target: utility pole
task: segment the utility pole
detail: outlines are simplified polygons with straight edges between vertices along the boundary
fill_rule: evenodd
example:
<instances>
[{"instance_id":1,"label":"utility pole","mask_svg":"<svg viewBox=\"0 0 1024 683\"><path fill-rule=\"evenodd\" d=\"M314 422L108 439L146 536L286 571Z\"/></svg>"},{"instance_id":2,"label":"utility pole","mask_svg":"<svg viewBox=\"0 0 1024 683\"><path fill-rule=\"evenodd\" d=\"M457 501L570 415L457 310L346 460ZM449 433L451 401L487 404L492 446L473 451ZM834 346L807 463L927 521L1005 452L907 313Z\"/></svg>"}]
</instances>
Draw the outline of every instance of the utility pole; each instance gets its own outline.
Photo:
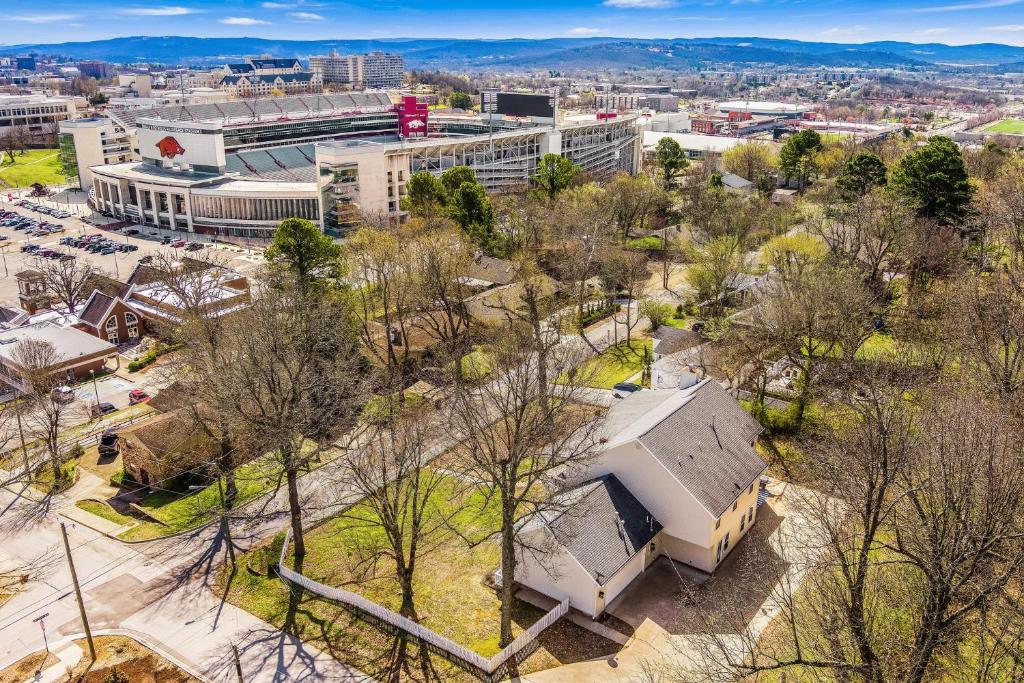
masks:
<instances>
[{"instance_id":1,"label":"utility pole","mask_svg":"<svg viewBox=\"0 0 1024 683\"><path fill-rule=\"evenodd\" d=\"M234 643L231 645L238 683L244 683L244 681L240 659L237 647Z\"/></svg>"},{"instance_id":2,"label":"utility pole","mask_svg":"<svg viewBox=\"0 0 1024 683\"><path fill-rule=\"evenodd\" d=\"M75 567L73 561L65 525L62 521L60 525L69 568L79 608L81 619L86 636L92 661L96 661L96 652L84 605L80 587Z\"/></svg>"}]
</instances>

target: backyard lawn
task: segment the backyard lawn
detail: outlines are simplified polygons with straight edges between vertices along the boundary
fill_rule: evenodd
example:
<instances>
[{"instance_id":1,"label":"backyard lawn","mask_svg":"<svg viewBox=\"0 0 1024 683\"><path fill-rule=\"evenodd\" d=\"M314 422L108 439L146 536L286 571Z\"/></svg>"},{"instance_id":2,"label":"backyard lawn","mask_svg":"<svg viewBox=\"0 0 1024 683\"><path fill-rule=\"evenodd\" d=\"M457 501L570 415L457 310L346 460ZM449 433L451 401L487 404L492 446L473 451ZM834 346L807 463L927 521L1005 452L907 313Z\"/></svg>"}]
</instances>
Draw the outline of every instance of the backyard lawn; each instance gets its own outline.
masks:
<instances>
[{"instance_id":1,"label":"backyard lawn","mask_svg":"<svg viewBox=\"0 0 1024 683\"><path fill-rule=\"evenodd\" d=\"M578 373L584 383L594 388L611 389L615 384L623 382L644 369L645 349L649 359L652 346L652 339L634 339L628 343L624 341L612 346L579 366Z\"/></svg>"},{"instance_id":2,"label":"backyard lawn","mask_svg":"<svg viewBox=\"0 0 1024 683\"><path fill-rule=\"evenodd\" d=\"M65 182L58 155L58 149L46 149L44 150L29 150L20 154L16 153L13 165L8 155L4 154L0 163L0 184L6 187L19 188L29 187L34 183L40 183L44 185L57 185Z\"/></svg>"},{"instance_id":3,"label":"backyard lawn","mask_svg":"<svg viewBox=\"0 0 1024 683\"><path fill-rule=\"evenodd\" d=\"M432 552L418 558L415 586L416 603L420 621L437 632L487 657L498 653L500 602L495 591L484 584L485 577L500 565L500 550L489 534L497 528L496 501L486 502L480 494L464 492L456 479L450 478L435 492L433 514L445 518L451 516L451 527L458 531L434 539ZM379 527L363 520L373 520L373 513L363 504L356 504L347 515L338 516L306 532L307 553L302 573L323 583L356 592L392 610L400 606L399 584L390 576L390 560L383 558L376 564L367 561L380 546L383 534ZM394 644L393 638L372 625L353 617L346 609L306 592L295 619L300 636L372 676L380 673ZM268 563L276 562L282 540L279 536L275 541L250 552L241 559L249 568L231 575L225 569L220 580L228 583L228 600L280 627L288 612L288 591L280 580L266 576ZM519 672L524 673L613 653L618 646L562 620L540 636L541 648L524 663ZM514 630L517 634L541 617L544 611L517 600L514 610ZM430 656L439 680L476 680L439 657ZM463 537L478 542L472 547Z\"/></svg>"}]
</instances>

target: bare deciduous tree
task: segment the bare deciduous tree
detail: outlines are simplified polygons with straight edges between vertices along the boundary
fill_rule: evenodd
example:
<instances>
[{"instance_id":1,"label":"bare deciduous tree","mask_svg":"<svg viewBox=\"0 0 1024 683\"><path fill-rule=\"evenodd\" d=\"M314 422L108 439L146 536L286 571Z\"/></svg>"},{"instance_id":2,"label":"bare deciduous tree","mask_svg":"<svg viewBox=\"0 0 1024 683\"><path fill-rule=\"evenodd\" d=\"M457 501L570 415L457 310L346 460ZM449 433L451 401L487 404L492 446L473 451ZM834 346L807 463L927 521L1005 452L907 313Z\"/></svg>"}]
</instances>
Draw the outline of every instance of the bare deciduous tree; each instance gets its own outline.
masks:
<instances>
[{"instance_id":1,"label":"bare deciduous tree","mask_svg":"<svg viewBox=\"0 0 1024 683\"><path fill-rule=\"evenodd\" d=\"M296 284L277 280L274 287L264 288L248 309L238 312L225 321L223 362L219 383L224 391L217 404L231 423L234 430L275 455L286 483L297 572L301 570L305 549L298 478L335 436L351 427L360 396L356 334L348 327L349 313L335 298L306 295Z\"/></svg>"},{"instance_id":2,"label":"bare deciduous tree","mask_svg":"<svg viewBox=\"0 0 1024 683\"><path fill-rule=\"evenodd\" d=\"M48 305L50 297L65 307L72 316L78 311L79 305L83 304L92 293L95 276L100 275L100 271L88 261L80 259L51 259L35 258L33 267L39 274L42 293L48 300L39 304Z\"/></svg>"},{"instance_id":3,"label":"bare deciduous tree","mask_svg":"<svg viewBox=\"0 0 1024 683\"><path fill-rule=\"evenodd\" d=\"M448 506L452 478L438 469L429 468L431 435L430 423L426 416L413 407L374 428L365 446L347 454L341 469L340 480L358 503L346 509L341 515L352 527L369 533L360 533L359 560L373 575L380 562L392 565L384 570L396 578L401 592L400 614L415 620L417 616L414 581L419 561L428 555L450 536L450 517L456 506Z\"/></svg>"},{"instance_id":4,"label":"bare deciduous tree","mask_svg":"<svg viewBox=\"0 0 1024 683\"><path fill-rule=\"evenodd\" d=\"M66 400L57 389L66 382L63 373L56 369L65 359L50 342L27 339L18 342L13 350L12 357L19 370L23 384L23 393L28 404L22 416L26 432L43 444L51 467L55 486L62 482L63 453L61 447L61 434L76 411L72 403Z\"/></svg>"},{"instance_id":5,"label":"bare deciduous tree","mask_svg":"<svg viewBox=\"0 0 1024 683\"><path fill-rule=\"evenodd\" d=\"M553 385L544 410L538 400L538 359L529 340L510 332L494 343L491 381L470 390L459 391L453 399L451 426L462 442L456 457L464 476L481 489L487 502L497 501L500 509L501 583L501 645L507 645L512 639L511 620L517 545L520 531L533 516L558 506L554 496L563 480L571 480L576 469L594 453L600 428L594 409L582 406L583 386L575 372L581 348L574 344L553 349L548 359L550 375L561 379Z\"/></svg>"}]
</instances>

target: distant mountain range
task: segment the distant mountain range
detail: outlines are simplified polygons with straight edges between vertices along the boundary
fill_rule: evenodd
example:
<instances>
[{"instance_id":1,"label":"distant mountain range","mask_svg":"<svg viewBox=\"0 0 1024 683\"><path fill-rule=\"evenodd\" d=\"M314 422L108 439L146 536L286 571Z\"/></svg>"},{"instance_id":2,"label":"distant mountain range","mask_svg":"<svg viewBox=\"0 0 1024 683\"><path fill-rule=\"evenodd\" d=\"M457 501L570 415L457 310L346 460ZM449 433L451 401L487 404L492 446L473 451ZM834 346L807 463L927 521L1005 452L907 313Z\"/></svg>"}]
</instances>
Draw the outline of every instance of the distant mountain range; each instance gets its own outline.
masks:
<instances>
[{"instance_id":1,"label":"distant mountain range","mask_svg":"<svg viewBox=\"0 0 1024 683\"><path fill-rule=\"evenodd\" d=\"M990 43L956 46L937 43L920 44L892 41L846 44L749 37L682 39L631 39L607 37L490 40L476 39L298 40L275 40L259 38L213 38L136 36L84 42L0 46L0 55L35 53L123 63L149 62L166 64L206 65L258 54L304 58L336 50L344 54L381 50L403 54L410 68L475 68L502 67L571 69L590 68L653 68L686 69L724 64L843 67L909 67L933 65L994 68L1006 65L1008 71L1024 62L1024 47Z\"/></svg>"}]
</instances>

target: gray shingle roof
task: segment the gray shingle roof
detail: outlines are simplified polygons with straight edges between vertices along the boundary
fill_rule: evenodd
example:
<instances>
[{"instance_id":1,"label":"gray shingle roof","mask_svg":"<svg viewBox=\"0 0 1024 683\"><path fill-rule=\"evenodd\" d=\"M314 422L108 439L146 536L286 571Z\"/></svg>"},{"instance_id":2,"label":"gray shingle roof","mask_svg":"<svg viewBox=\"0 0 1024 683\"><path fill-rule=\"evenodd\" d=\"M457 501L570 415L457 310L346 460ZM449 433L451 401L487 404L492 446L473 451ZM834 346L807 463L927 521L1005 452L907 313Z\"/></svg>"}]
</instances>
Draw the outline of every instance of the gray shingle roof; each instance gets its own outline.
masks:
<instances>
[{"instance_id":1,"label":"gray shingle roof","mask_svg":"<svg viewBox=\"0 0 1024 683\"><path fill-rule=\"evenodd\" d=\"M745 189L754 186L752 182L736 174L730 173L722 174L722 181L725 186L734 189Z\"/></svg>"},{"instance_id":2,"label":"gray shingle roof","mask_svg":"<svg viewBox=\"0 0 1024 683\"><path fill-rule=\"evenodd\" d=\"M565 547L600 585L604 585L634 555L641 550L663 527L614 475L608 474L567 491L561 495L571 500L569 510L548 523L549 527L559 543Z\"/></svg>"},{"instance_id":3,"label":"gray shingle roof","mask_svg":"<svg viewBox=\"0 0 1024 683\"><path fill-rule=\"evenodd\" d=\"M670 355L682 350L698 346L702 343L701 335L691 330L682 329L662 324L653 334L655 340L653 351L661 355Z\"/></svg>"},{"instance_id":4,"label":"gray shingle roof","mask_svg":"<svg viewBox=\"0 0 1024 683\"><path fill-rule=\"evenodd\" d=\"M645 431L638 439L690 492L696 499L716 517L725 512L742 491L748 487L767 467L751 444L763 428L717 382L706 380L693 389L689 400Z\"/></svg>"},{"instance_id":5,"label":"gray shingle roof","mask_svg":"<svg viewBox=\"0 0 1024 683\"><path fill-rule=\"evenodd\" d=\"M512 262L502 259L490 257L482 254L477 254L467 268L466 276L499 285L507 285L515 280L516 268Z\"/></svg>"}]
</instances>

